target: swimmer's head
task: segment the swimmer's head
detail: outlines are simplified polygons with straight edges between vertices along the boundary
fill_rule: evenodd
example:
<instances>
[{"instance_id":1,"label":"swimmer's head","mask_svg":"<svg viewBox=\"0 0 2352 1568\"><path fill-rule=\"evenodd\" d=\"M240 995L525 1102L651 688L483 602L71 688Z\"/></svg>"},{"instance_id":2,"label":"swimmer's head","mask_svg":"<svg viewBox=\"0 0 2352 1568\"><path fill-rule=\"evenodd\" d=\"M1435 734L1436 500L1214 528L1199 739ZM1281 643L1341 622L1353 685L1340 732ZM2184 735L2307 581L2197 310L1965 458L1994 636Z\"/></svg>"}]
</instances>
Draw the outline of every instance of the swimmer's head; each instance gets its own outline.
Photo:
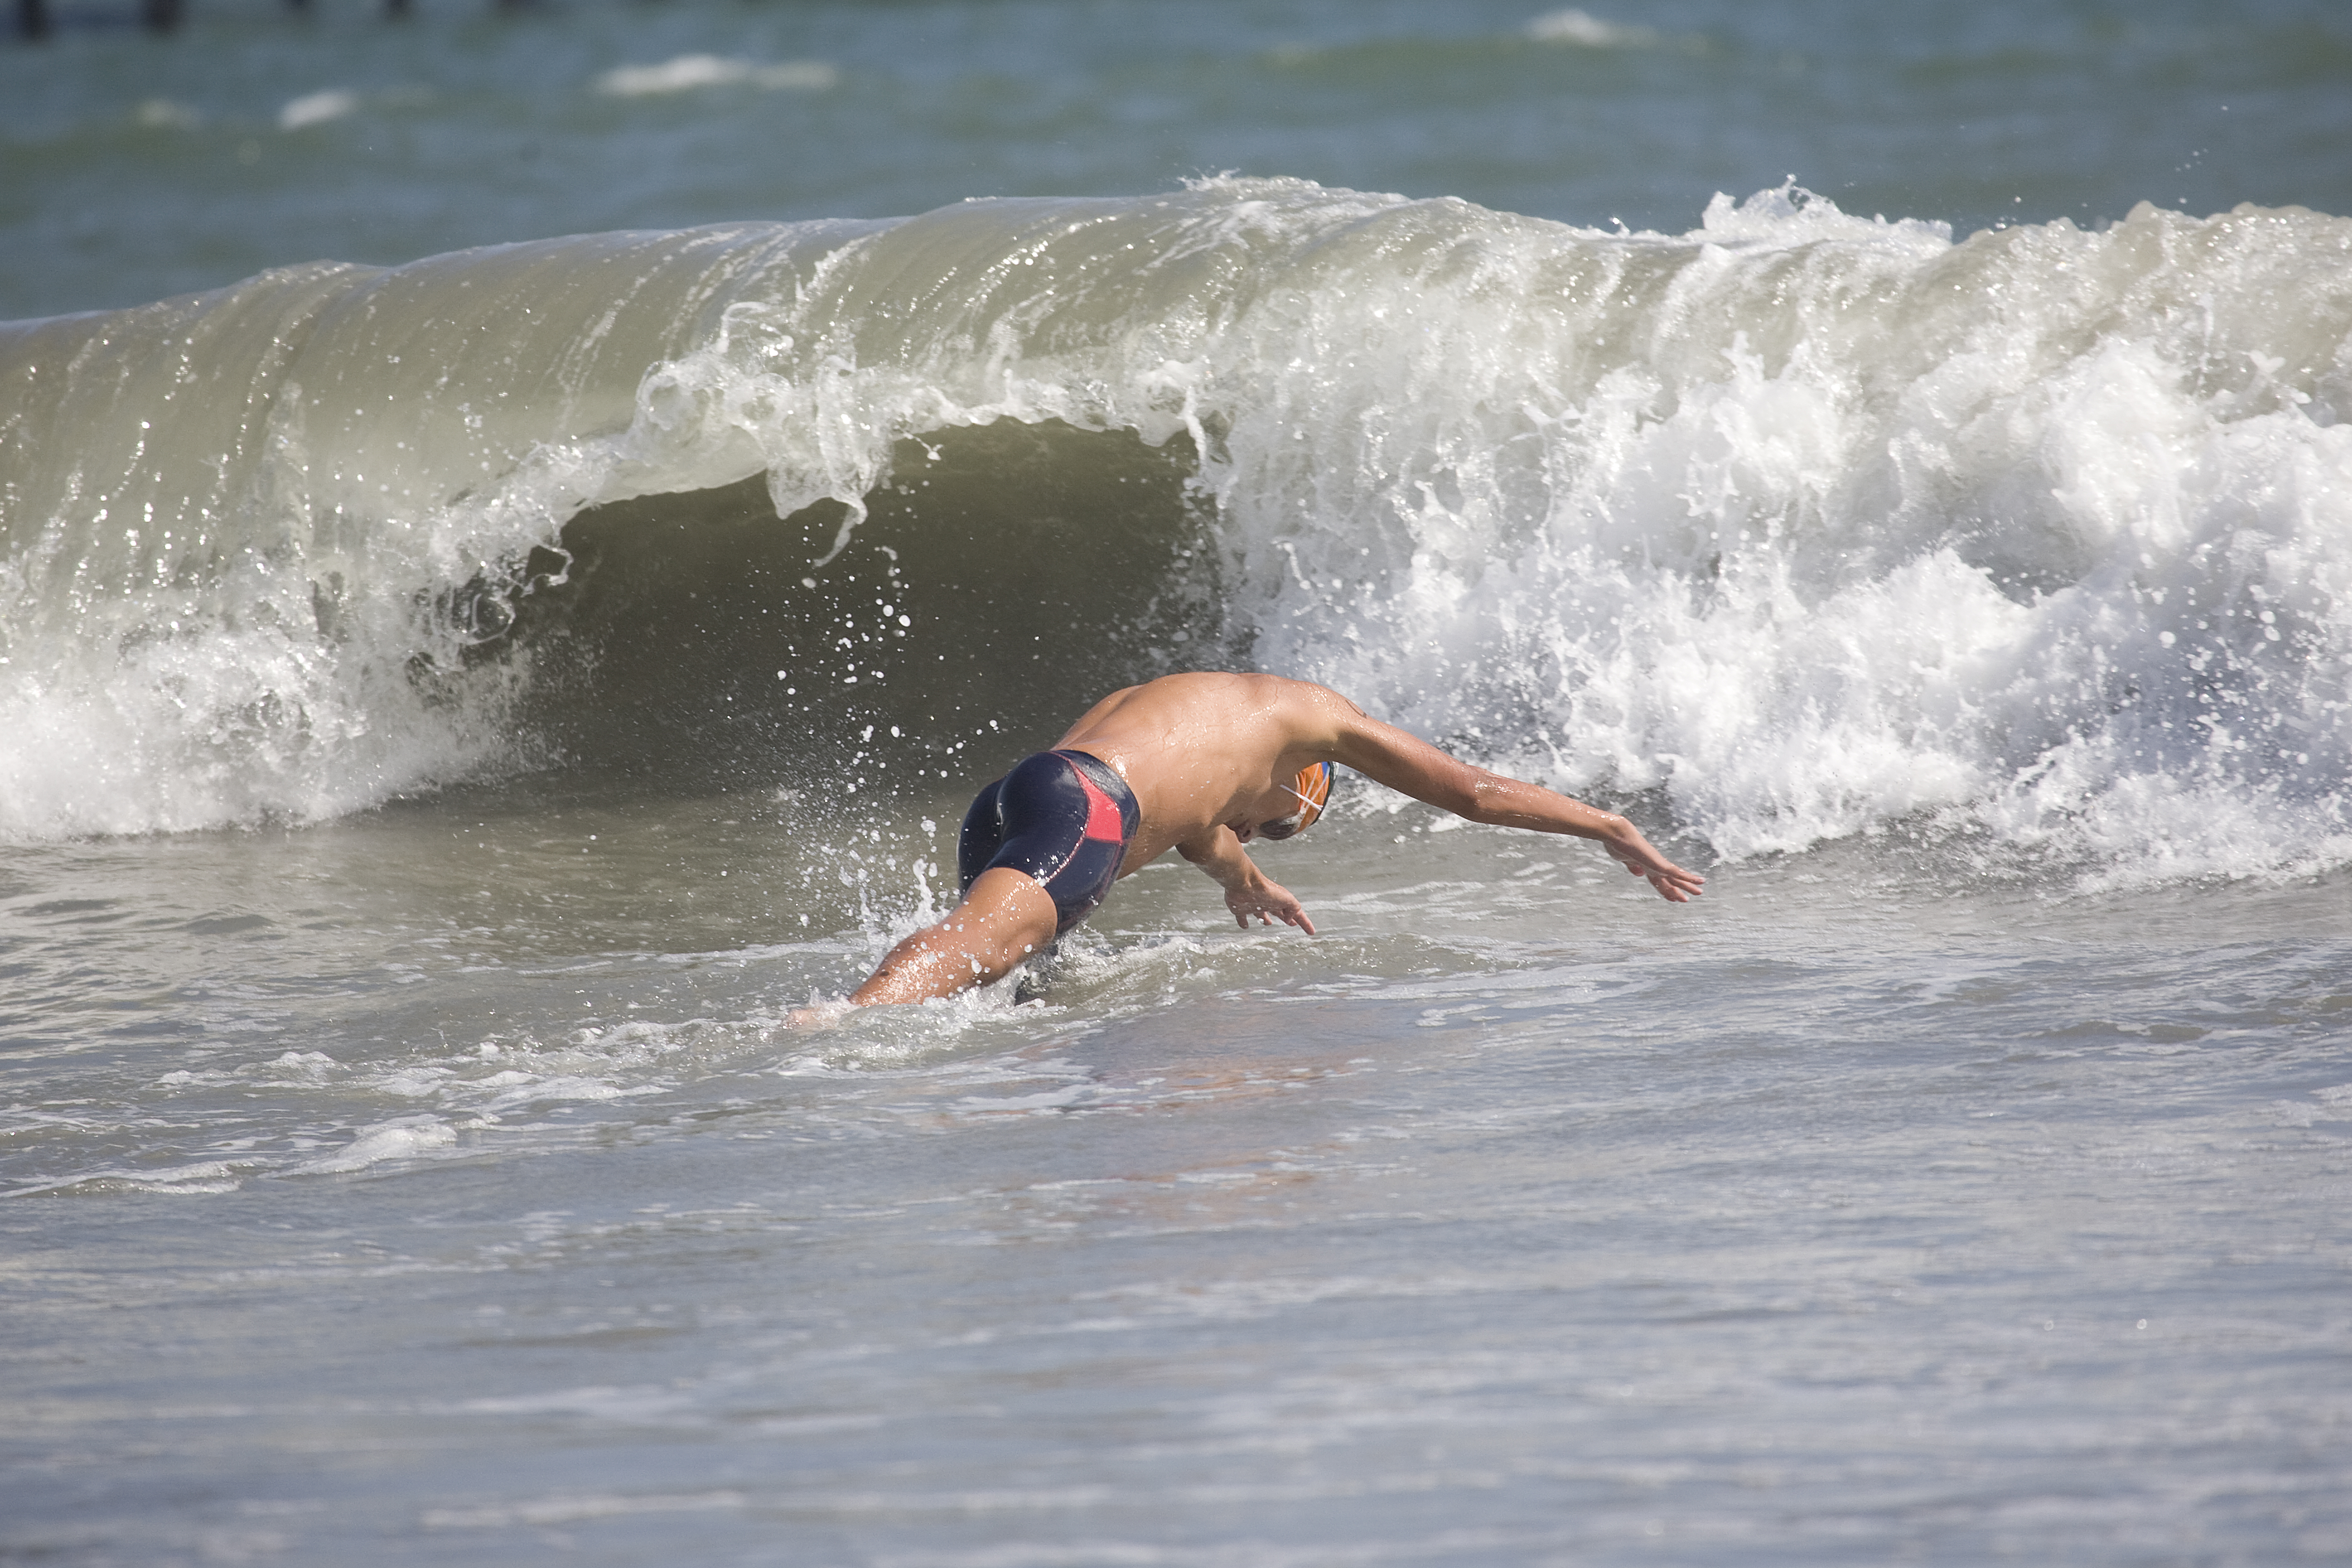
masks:
<instances>
[{"instance_id":1,"label":"swimmer's head","mask_svg":"<svg viewBox=\"0 0 2352 1568\"><path fill-rule=\"evenodd\" d=\"M1257 827L1256 836L1270 840L1285 839L1304 830L1318 818L1328 801L1333 776L1333 763L1324 761L1303 768L1286 789L1300 802L1299 809L1288 816L1264 823Z\"/></svg>"}]
</instances>

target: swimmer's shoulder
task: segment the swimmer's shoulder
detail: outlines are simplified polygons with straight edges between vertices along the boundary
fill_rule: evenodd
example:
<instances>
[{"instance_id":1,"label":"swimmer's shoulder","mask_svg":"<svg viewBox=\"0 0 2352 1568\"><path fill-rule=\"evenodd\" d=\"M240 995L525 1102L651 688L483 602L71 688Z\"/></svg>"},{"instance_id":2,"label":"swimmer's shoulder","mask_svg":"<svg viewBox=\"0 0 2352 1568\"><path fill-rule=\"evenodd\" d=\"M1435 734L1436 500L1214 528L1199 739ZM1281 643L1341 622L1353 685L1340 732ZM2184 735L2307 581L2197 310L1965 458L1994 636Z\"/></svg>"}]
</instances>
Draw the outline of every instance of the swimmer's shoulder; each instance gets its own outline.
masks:
<instances>
[{"instance_id":1,"label":"swimmer's shoulder","mask_svg":"<svg viewBox=\"0 0 2352 1568\"><path fill-rule=\"evenodd\" d=\"M1306 763L1334 760L1349 737L1369 727L1377 727L1358 703L1341 693L1315 682L1272 675L1245 675L1230 678L1248 685L1235 693L1242 707L1271 721L1271 727L1286 755L1296 752Z\"/></svg>"},{"instance_id":2,"label":"swimmer's shoulder","mask_svg":"<svg viewBox=\"0 0 2352 1568\"><path fill-rule=\"evenodd\" d=\"M1274 674L1252 672L1206 672L1192 676L1181 675L1160 678L1160 681L1175 682L1192 680L1218 683L1246 690L1261 700L1289 705L1333 709L1361 717L1364 710L1343 694L1316 682Z\"/></svg>"},{"instance_id":3,"label":"swimmer's shoulder","mask_svg":"<svg viewBox=\"0 0 2352 1568\"><path fill-rule=\"evenodd\" d=\"M1229 721L1247 711L1272 718L1290 731L1319 731L1328 726L1348 727L1367 720L1362 709L1342 694L1314 682L1259 672L1200 671L1175 673L1113 691L1098 700L1070 729L1074 735L1115 718L1192 711L1223 714Z\"/></svg>"},{"instance_id":4,"label":"swimmer's shoulder","mask_svg":"<svg viewBox=\"0 0 2352 1568\"><path fill-rule=\"evenodd\" d=\"M1360 706L1340 692L1316 682L1275 675L1251 675L1234 678L1250 682L1288 709L1337 718L1361 719L1368 717Z\"/></svg>"}]
</instances>

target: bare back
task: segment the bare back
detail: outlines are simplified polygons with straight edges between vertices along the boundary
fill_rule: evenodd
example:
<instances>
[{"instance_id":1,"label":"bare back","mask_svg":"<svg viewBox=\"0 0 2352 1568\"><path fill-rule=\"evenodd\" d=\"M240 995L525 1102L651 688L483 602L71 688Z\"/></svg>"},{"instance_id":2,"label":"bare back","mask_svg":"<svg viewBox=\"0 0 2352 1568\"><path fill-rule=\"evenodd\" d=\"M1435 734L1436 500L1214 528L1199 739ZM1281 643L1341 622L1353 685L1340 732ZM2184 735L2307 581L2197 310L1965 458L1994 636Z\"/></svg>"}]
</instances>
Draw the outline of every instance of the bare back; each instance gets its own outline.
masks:
<instances>
[{"instance_id":1,"label":"bare back","mask_svg":"<svg viewBox=\"0 0 2352 1568\"><path fill-rule=\"evenodd\" d=\"M1172 675L1112 693L1083 715L1056 743L1059 748L1086 751L1121 773L1137 797L1142 819L1121 873L1140 868L1174 846L1196 840L1223 825L1240 825L1285 813L1283 788L1302 767L1334 757L1348 721L1363 718L1353 705L1323 687L1273 676L1226 672Z\"/></svg>"}]
</instances>

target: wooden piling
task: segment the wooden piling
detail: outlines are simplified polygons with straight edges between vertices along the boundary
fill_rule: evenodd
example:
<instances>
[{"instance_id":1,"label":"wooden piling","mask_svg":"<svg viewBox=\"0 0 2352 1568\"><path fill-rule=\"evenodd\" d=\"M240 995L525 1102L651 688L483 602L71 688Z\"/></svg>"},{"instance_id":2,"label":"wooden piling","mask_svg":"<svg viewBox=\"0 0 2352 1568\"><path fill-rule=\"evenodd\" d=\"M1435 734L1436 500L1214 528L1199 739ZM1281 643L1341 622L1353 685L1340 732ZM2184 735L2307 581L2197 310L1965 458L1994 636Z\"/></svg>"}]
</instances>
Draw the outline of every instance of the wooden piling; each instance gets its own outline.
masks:
<instances>
[{"instance_id":1,"label":"wooden piling","mask_svg":"<svg viewBox=\"0 0 2352 1568\"><path fill-rule=\"evenodd\" d=\"M47 38L53 27L48 0L14 0L14 19L17 36L27 42ZM175 31L184 18L186 0L138 0L138 16L142 26L149 31L161 33ZM383 0L384 16L391 19L404 19L412 14L412 0ZM491 0L495 8L503 13L527 8L532 0ZM312 0L285 0L289 10L307 16L312 12Z\"/></svg>"}]
</instances>

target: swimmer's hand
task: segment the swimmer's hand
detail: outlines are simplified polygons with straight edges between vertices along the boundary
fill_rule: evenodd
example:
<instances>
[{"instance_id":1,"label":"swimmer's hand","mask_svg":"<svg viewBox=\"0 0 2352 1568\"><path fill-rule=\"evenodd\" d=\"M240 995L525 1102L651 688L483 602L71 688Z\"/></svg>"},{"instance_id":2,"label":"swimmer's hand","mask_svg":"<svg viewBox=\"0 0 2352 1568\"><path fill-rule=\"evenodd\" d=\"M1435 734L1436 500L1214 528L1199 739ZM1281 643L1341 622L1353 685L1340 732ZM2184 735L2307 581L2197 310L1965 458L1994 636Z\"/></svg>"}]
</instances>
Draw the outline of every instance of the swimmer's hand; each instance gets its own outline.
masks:
<instances>
[{"instance_id":1,"label":"swimmer's hand","mask_svg":"<svg viewBox=\"0 0 2352 1568\"><path fill-rule=\"evenodd\" d=\"M1265 876L1246 854L1240 840L1229 826L1218 826L1194 840L1180 841L1175 847L1180 855L1219 883L1223 890L1226 905L1243 929L1248 929L1253 916L1267 926L1278 921L1314 934L1315 929L1297 898Z\"/></svg>"},{"instance_id":2,"label":"swimmer's hand","mask_svg":"<svg viewBox=\"0 0 2352 1568\"><path fill-rule=\"evenodd\" d=\"M843 1001L816 1005L791 1010L785 1017L785 1026L793 1029L808 1029L830 1026L854 1009L852 1004Z\"/></svg>"},{"instance_id":3,"label":"swimmer's hand","mask_svg":"<svg viewBox=\"0 0 2352 1568\"><path fill-rule=\"evenodd\" d=\"M1647 879L1663 899L1675 902L1686 902L1702 893L1705 877L1686 871L1661 855L1632 824L1620 818L1622 829L1602 839L1607 851L1624 866L1629 874Z\"/></svg>"},{"instance_id":4,"label":"swimmer's hand","mask_svg":"<svg viewBox=\"0 0 2352 1568\"><path fill-rule=\"evenodd\" d=\"M1268 926L1278 921L1314 934L1316 930L1298 900L1283 888L1260 875L1251 881L1226 887L1225 902L1241 928L1247 930L1253 915Z\"/></svg>"}]
</instances>

